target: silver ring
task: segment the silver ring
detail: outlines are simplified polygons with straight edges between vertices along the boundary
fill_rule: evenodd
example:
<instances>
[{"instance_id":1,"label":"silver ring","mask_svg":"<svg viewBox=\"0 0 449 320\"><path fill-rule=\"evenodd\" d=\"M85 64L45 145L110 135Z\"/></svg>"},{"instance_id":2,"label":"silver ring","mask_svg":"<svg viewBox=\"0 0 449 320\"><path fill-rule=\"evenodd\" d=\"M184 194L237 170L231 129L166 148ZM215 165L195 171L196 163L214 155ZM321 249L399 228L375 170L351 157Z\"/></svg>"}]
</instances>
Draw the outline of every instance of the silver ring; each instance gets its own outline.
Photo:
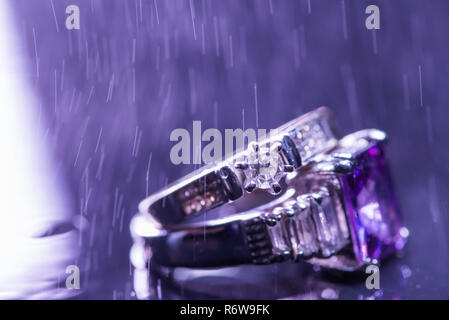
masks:
<instances>
[{"instance_id":1,"label":"silver ring","mask_svg":"<svg viewBox=\"0 0 449 320\"><path fill-rule=\"evenodd\" d=\"M217 164L211 164L193 172L187 176L173 183L148 197L139 204L139 211L143 213L149 213L159 222L168 228L183 222L187 217L210 211L215 208L244 197L245 192L249 193L257 189L267 190L272 194L278 194L282 191L281 180L289 173L311 162L314 157L335 147L337 141L331 121L329 109L321 107L287 123L275 130L275 134L256 143L251 143L246 150L239 151L234 155Z\"/></svg>"},{"instance_id":2,"label":"silver ring","mask_svg":"<svg viewBox=\"0 0 449 320\"><path fill-rule=\"evenodd\" d=\"M321 156L320 160L305 167L295 174L288 177L288 188L285 193L270 202L241 213L228 215L215 220L179 225L179 230L168 231L146 215L137 215L131 223L131 230L136 244L145 245L150 256L159 264L170 266L205 267L252 263L263 264L283 261L287 259L298 260L306 260L311 263L335 269L350 271L357 269L367 263L376 263L381 259L403 248L408 236L408 231L404 226L398 211L384 149L385 133L375 129L369 129L350 134L341 140L337 148L331 153ZM226 212L228 205L219 209Z\"/></svg>"}]
</instances>

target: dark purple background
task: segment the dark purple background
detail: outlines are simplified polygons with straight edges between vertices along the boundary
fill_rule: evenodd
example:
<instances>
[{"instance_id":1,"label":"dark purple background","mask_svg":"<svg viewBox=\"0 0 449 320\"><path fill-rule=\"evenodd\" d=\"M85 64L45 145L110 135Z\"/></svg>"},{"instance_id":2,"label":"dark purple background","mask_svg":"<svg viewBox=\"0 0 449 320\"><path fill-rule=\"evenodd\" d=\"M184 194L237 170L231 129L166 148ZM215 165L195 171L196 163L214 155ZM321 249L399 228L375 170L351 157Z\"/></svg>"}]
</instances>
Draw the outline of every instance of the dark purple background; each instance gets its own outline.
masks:
<instances>
[{"instance_id":1,"label":"dark purple background","mask_svg":"<svg viewBox=\"0 0 449 320\"><path fill-rule=\"evenodd\" d=\"M332 107L344 134L366 127L378 127L390 135L389 155L404 219L412 232L406 256L385 266L381 271L384 298L449 298L448 246L449 110L449 43L447 33L449 26L449 1L418 1L284 0L234 1L91 0L53 0L54 14L51 0L14 0L16 19L25 50L29 53L29 80L36 88L49 124L48 133L56 159L55 169L65 176L78 211L82 212L91 223L91 229L83 239L86 298L128 298L131 286L131 275L128 254L131 243L127 224L137 209L137 203L149 193L194 169L193 166L173 166L169 158L169 133L176 128L191 128L193 120L202 120L203 127L237 128L242 126L242 113L244 109L245 127L256 127L254 88L257 84L258 116L259 127L269 129L320 105ZM375 32L365 29L365 7L371 4L379 5L381 13L381 29ZM81 30L68 31L65 27L65 7L70 4L80 5ZM362 291L363 283L344 285L345 290ZM411 277L404 281L399 270L411 269ZM88 189L92 192L87 208L83 209L83 203ZM146 178L151 153L148 189Z\"/></svg>"}]
</instances>

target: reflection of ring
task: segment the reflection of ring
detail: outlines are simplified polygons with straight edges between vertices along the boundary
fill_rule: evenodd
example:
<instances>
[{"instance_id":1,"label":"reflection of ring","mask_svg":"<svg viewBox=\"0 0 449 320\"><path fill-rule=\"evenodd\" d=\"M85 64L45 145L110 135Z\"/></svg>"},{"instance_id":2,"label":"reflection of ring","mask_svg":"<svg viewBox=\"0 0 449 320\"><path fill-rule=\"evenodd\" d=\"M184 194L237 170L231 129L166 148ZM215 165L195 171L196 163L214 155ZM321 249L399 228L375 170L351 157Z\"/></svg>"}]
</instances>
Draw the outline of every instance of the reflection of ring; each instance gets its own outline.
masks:
<instances>
[{"instance_id":1,"label":"reflection of ring","mask_svg":"<svg viewBox=\"0 0 449 320\"><path fill-rule=\"evenodd\" d=\"M183 266L196 267L219 266L250 263L270 263L290 259L306 259L312 263L342 270L356 270L366 263L372 263L404 247L409 232L403 225L398 212L384 152L385 134L381 131L372 129L357 132L347 136L341 140L338 147L330 154L322 156L319 161L301 169L296 177L289 177L288 190L282 195L268 203L250 210L218 219L180 226L178 231L169 231L160 228L146 216L142 215L135 217L131 225L131 230L137 242L142 241L150 248L152 257L157 263L169 266Z\"/></svg>"},{"instance_id":2,"label":"reflection of ring","mask_svg":"<svg viewBox=\"0 0 449 320\"><path fill-rule=\"evenodd\" d=\"M263 265L255 265L251 264L216 268L199 268L169 267L158 265L153 259L143 266L136 260L140 260L135 256L143 256L144 247L137 244L133 248L131 258L134 268L134 290L138 299L264 299L262 300L283 298L290 299L319 299L322 291L331 288L337 291L337 286L323 279L307 264L290 263ZM295 275L296 281L291 281L291 274ZM272 290L274 284L276 289Z\"/></svg>"},{"instance_id":3,"label":"reflection of ring","mask_svg":"<svg viewBox=\"0 0 449 320\"><path fill-rule=\"evenodd\" d=\"M256 189L265 189L274 195L281 192L280 181L287 173L299 168L312 161L315 156L331 149L337 142L330 122L329 109L321 107L290 122L275 130L275 134L256 143L251 143L246 150L242 151L220 163L206 166L175 182L149 197L140 203L139 208L141 213L150 213L154 218L167 227L180 223L188 216L207 211L240 198L244 195L243 188L249 193Z\"/></svg>"}]
</instances>

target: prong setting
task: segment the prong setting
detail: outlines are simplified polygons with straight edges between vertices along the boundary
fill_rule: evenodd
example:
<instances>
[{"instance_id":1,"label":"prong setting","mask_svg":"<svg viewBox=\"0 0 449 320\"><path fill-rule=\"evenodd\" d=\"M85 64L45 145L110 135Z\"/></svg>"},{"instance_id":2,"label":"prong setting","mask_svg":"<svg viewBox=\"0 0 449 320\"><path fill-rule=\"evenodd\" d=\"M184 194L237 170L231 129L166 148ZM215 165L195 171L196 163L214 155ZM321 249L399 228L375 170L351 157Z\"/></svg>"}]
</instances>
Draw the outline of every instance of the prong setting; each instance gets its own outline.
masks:
<instances>
[{"instance_id":1,"label":"prong setting","mask_svg":"<svg viewBox=\"0 0 449 320\"><path fill-rule=\"evenodd\" d=\"M275 141L270 143L272 144L266 143L260 145L256 142L251 142L244 157L243 161L239 161L234 164L235 168L243 172L244 188L247 192L251 192L256 188L265 189L274 195L279 194L282 190L281 186L279 182L286 174L286 172L290 172L294 169L290 166L285 164L281 157L282 143Z\"/></svg>"},{"instance_id":2,"label":"prong setting","mask_svg":"<svg viewBox=\"0 0 449 320\"><path fill-rule=\"evenodd\" d=\"M272 183L270 188L269 191L271 194L275 195L279 194L282 190L282 188L280 184L278 183Z\"/></svg>"},{"instance_id":3,"label":"prong setting","mask_svg":"<svg viewBox=\"0 0 449 320\"><path fill-rule=\"evenodd\" d=\"M251 193L255 190L256 186L256 184L252 182L247 183L244 187L245 191L249 193Z\"/></svg>"},{"instance_id":4,"label":"prong setting","mask_svg":"<svg viewBox=\"0 0 449 320\"><path fill-rule=\"evenodd\" d=\"M281 142L277 141L276 140L273 144L272 142L271 148L270 148L272 152L279 152L277 153L281 152L281 151L283 147Z\"/></svg>"}]
</instances>

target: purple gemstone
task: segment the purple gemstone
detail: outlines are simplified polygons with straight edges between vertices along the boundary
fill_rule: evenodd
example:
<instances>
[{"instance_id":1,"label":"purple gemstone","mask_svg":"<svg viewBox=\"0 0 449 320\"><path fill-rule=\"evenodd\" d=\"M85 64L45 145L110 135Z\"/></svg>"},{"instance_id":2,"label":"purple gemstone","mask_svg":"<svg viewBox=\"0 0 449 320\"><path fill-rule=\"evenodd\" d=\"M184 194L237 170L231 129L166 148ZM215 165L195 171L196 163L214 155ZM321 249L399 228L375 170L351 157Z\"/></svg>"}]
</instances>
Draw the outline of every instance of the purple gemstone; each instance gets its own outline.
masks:
<instances>
[{"instance_id":1,"label":"purple gemstone","mask_svg":"<svg viewBox=\"0 0 449 320\"><path fill-rule=\"evenodd\" d=\"M374 259L378 260L398 250L402 249L405 244L407 235L400 216L384 151L384 144L380 142L373 142L370 146L355 155L355 168L352 173L340 177L340 182L343 190L348 220L350 225L356 259L359 264Z\"/></svg>"}]
</instances>

